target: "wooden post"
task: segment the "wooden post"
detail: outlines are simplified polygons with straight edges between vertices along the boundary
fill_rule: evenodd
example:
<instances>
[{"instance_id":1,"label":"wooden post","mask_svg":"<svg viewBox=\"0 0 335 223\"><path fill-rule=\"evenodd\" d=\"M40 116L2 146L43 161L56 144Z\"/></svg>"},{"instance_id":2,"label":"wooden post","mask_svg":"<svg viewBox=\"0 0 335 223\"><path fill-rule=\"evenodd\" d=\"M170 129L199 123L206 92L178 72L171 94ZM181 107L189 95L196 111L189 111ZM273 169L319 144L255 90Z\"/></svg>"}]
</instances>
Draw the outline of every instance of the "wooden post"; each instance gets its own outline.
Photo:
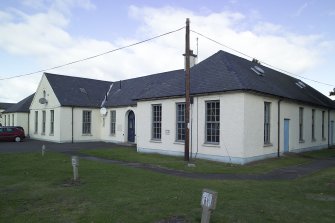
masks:
<instances>
[{"instance_id":1,"label":"wooden post","mask_svg":"<svg viewBox=\"0 0 335 223\"><path fill-rule=\"evenodd\" d=\"M203 189L202 197L201 198L202 214L201 223L208 223L210 222L211 212L216 209L217 196L217 192L207 189Z\"/></svg>"},{"instance_id":2,"label":"wooden post","mask_svg":"<svg viewBox=\"0 0 335 223\"><path fill-rule=\"evenodd\" d=\"M189 137L190 131L189 129L190 125L190 121L189 123L190 117L190 22L188 17L186 20L186 25L185 54L185 73L186 71L185 78L185 98L186 102L185 113L185 142L184 155L184 159L185 161L189 161L189 143L190 135Z\"/></svg>"}]
</instances>

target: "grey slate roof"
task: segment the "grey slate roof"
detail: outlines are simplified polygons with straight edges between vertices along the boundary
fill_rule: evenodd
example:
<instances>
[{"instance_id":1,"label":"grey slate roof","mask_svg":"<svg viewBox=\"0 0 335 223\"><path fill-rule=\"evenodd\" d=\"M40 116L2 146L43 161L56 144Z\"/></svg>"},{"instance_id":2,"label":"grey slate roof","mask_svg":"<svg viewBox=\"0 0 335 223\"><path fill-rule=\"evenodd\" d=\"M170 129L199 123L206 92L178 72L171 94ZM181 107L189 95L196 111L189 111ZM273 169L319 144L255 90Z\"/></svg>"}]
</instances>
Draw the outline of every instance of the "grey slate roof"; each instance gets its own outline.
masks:
<instances>
[{"instance_id":1,"label":"grey slate roof","mask_svg":"<svg viewBox=\"0 0 335 223\"><path fill-rule=\"evenodd\" d=\"M75 77L45 73L45 75L49 82L57 98L62 106L90 107L100 107L101 104L112 82L90 79L85 78Z\"/></svg>"},{"instance_id":2,"label":"grey slate roof","mask_svg":"<svg viewBox=\"0 0 335 223\"><path fill-rule=\"evenodd\" d=\"M256 63L223 51L218 52L191 68L191 95L207 94L232 91L245 91L266 94L320 106L331 108L335 108L333 101L313 88L297 79L262 65L258 64L256 65L265 71L263 77L250 70ZM136 105L137 100L143 100L156 99L168 97L183 97L185 92L185 74L184 70L175 70L121 81L114 82L104 107L129 106ZM56 95L62 106L100 107L112 82L50 74L45 73ZM296 84L300 81L305 87L301 88ZM80 88L85 88L87 94L81 93Z\"/></svg>"},{"instance_id":3,"label":"grey slate roof","mask_svg":"<svg viewBox=\"0 0 335 223\"><path fill-rule=\"evenodd\" d=\"M0 101L0 109L6 110L6 109L15 104L16 103L1 103Z\"/></svg>"},{"instance_id":4,"label":"grey slate roof","mask_svg":"<svg viewBox=\"0 0 335 223\"><path fill-rule=\"evenodd\" d=\"M17 113L15 112L29 113L29 108L31 104L35 94L33 94L25 98L16 104L13 105L4 111L3 113Z\"/></svg>"},{"instance_id":5,"label":"grey slate roof","mask_svg":"<svg viewBox=\"0 0 335 223\"><path fill-rule=\"evenodd\" d=\"M300 88L297 84L300 80L264 66L256 64L265 71L264 76L260 76L250 69L255 65L255 63L240 57L233 55L223 51L218 51L217 53L208 58L191 68L191 95L233 91L249 91L267 94L308 103L316 105L334 108L334 103L327 97L305 83L305 88ZM182 72L174 72L172 75L167 73L161 74L158 82L148 87L147 85L147 90L136 96L132 99L152 99L162 97L167 97L180 96L184 95L185 87L184 73ZM150 78L155 78L153 74ZM138 81L142 81L139 77Z\"/></svg>"}]
</instances>

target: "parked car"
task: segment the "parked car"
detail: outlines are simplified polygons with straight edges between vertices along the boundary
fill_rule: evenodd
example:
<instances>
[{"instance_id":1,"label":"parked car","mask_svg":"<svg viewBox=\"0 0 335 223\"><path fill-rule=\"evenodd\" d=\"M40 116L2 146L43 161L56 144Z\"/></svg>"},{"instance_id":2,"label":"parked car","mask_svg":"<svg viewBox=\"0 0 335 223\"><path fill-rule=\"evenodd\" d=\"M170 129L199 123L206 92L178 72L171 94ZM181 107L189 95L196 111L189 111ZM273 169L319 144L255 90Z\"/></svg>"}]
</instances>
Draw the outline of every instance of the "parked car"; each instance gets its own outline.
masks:
<instances>
[{"instance_id":1,"label":"parked car","mask_svg":"<svg viewBox=\"0 0 335 223\"><path fill-rule=\"evenodd\" d=\"M0 127L0 141L13 141L18 142L22 141L25 137L25 133L23 128L19 126L2 126L4 127Z\"/></svg>"}]
</instances>

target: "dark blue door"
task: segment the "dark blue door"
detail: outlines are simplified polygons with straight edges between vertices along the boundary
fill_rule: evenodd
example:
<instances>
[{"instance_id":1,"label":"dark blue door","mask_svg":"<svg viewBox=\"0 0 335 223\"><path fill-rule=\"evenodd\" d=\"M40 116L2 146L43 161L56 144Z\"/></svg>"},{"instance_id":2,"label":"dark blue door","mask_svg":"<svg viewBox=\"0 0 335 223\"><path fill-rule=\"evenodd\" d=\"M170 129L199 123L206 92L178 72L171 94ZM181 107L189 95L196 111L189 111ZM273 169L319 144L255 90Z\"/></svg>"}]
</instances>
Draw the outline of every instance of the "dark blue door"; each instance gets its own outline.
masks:
<instances>
[{"instance_id":1,"label":"dark blue door","mask_svg":"<svg viewBox=\"0 0 335 223\"><path fill-rule=\"evenodd\" d=\"M128 142L135 142L135 115L133 111L130 111L128 115Z\"/></svg>"},{"instance_id":2,"label":"dark blue door","mask_svg":"<svg viewBox=\"0 0 335 223\"><path fill-rule=\"evenodd\" d=\"M289 119L284 119L284 152L289 152Z\"/></svg>"}]
</instances>

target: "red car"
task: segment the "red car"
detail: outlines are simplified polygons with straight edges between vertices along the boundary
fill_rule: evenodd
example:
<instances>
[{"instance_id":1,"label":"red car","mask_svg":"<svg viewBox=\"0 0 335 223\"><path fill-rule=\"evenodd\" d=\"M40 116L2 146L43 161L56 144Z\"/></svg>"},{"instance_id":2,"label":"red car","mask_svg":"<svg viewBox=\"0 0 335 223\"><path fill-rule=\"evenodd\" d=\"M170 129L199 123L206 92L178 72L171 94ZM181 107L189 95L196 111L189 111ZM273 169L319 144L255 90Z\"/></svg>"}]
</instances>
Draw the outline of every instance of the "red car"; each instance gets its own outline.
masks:
<instances>
[{"instance_id":1,"label":"red car","mask_svg":"<svg viewBox=\"0 0 335 223\"><path fill-rule=\"evenodd\" d=\"M25 133L23 128L19 126L7 126L3 127L0 127L0 141L13 141L18 142L22 141L25 137Z\"/></svg>"}]
</instances>

